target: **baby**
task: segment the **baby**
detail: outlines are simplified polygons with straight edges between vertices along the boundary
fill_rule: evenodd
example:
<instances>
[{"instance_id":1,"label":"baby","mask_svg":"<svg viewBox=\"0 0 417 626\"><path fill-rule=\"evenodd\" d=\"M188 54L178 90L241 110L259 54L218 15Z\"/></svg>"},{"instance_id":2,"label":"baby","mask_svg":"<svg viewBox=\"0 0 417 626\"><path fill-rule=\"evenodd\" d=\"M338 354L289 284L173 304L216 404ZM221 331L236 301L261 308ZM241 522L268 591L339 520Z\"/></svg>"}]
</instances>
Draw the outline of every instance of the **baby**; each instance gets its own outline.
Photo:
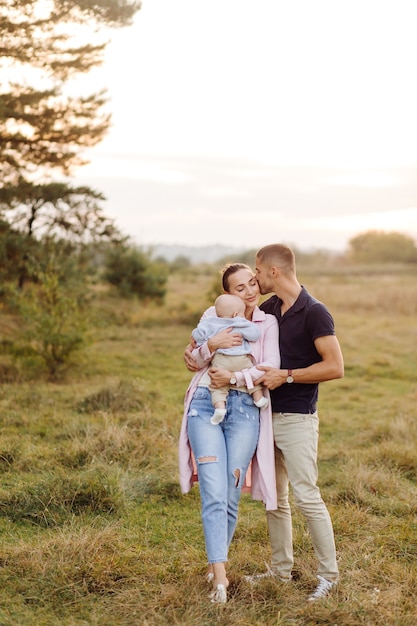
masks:
<instances>
[{"instance_id":1,"label":"baby","mask_svg":"<svg viewBox=\"0 0 417 626\"><path fill-rule=\"evenodd\" d=\"M245 310L245 303L240 297L229 294L223 294L215 300L216 317L212 316L202 319L192 333L194 339L199 346L220 331L231 327L242 335L242 344L229 348L219 348L215 353L210 364L216 367L234 372L244 370L253 366L249 341L256 341L259 337L260 331L256 324L244 318ZM228 393L232 385L236 384L236 379L233 375L229 385L217 389L210 387L213 405L215 409L214 413L210 420L212 424L216 425L223 421L226 413L226 402ZM263 395L263 387L259 384L251 388L239 387L239 391L250 393L253 397L254 403L258 408L263 409L269 405L269 399Z\"/></svg>"}]
</instances>

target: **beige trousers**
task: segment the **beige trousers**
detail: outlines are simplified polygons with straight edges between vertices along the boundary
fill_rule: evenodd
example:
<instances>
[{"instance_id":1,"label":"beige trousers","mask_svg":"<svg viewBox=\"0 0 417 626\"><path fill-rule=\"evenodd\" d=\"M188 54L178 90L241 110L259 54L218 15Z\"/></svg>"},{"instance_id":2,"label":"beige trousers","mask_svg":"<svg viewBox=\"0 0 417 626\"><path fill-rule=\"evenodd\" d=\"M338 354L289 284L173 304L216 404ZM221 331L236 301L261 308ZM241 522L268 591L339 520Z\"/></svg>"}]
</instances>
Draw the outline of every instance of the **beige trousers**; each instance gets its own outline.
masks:
<instances>
[{"instance_id":1,"label":"beige trousers","mask_svg":"<svg viewBox=\"0 0 417 626\"><path fill-rule=\"evenodd\" d=\"M248 369L253 366L253 362L249 354L239 355L226 355L221 353L217 353L212 357L211 366L228 370L232 372L236 372ZM228 385L223 387L215 389L210 386L211 395L213 404L213 406L215 402L226 401L230 388L237 389L236 385L232 387ZM246 392L252 394L256 391L262 389L262 385L256 385L252 388L247 390L247 387L238 387L239 391Z\"/></svg>"},{"instance_id":2,"label":"beige trousers","mask_svg":"<svg viewBox=\"0 0 417 626\"><path fill-rule=\"evenodd\" d=\"M332 523L328 510L322 499L317 483L318 476L317 459L319 424L318 414L273 413L273 423L275 446L275 458L277 485L278 509L274 511L267 511L267 518L272 554L271 568L282 578L290 578L293 565L293 551L291 511L288 499L290 483L293 493L296 506L304 516L318 561L318 574L331 581L338 580L338 569Z\"/></svg>"}]
</instances>

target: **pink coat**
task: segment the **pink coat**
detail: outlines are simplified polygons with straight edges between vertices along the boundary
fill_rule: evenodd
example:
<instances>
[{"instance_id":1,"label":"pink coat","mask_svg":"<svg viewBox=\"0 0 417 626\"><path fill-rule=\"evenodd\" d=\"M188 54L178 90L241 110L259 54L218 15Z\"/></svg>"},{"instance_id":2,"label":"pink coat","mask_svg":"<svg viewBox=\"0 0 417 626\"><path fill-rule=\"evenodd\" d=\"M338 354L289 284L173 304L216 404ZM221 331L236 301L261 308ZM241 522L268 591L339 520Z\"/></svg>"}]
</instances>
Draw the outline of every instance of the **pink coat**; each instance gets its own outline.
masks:
<instances>
[{"instance_id":1,"label":"pink coat","mask_svg":"<svg viewBox=\"0 0 417 626\"><path fill-rule=\"evenodd\" d=\"M254 499L263 501L267 510L277 510L274 450L271 405L266 408L260 412L260 427L258 443L252 462L251 493ZM207 371L212 354L205 343L201 347L194 351L194 355L201 369L193 376L185 396L184 409L179 441L179 469L180 485L182 493L189 492L193 484L194 467L192 453L187 433L187 419L189 405L200 380L203 374ZM268 365L275 368L280 368L280 359L278 339L278 325L275 317L265 313L256 307L253 313L252 322L258 323L261 331L260 339L251 343L253 359L256 364ZM248 383L248 376L254 381L264 373L255 366L243 374L238 372L237 385ZM214 307L210 307L203 316L215 315Z\"/></svg>"}]
</instances>

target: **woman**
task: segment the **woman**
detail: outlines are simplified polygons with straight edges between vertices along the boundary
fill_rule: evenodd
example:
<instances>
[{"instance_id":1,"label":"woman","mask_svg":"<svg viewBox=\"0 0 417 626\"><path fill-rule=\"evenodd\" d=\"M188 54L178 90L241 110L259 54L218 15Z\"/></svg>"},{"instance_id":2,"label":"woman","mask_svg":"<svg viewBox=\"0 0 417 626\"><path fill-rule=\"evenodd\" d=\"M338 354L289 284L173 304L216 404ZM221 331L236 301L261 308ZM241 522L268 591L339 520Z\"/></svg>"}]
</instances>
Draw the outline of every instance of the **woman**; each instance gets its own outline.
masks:
<instances>
[{"instance_id":1,"label":"woman","mask_svg":"<svg viewBox=\"0 0 417 626\"><path fill-rule=\"evenodd\" d=\"M206 548L209 565L207 580L213 584L213 590L210 595L212 602L226 603L228 582L226 572L228 549L236 527L239 500L246 473L252 457L252 497L263 501L268 511L277 509L275 478L274 447L270 402L265 410L259 411L247 390L263 373L254 366L241 372L232 372L222 369L210 368L210 359L217 348L229 348L240 343L242 339L239 333L228 329L220 332L198 348L186 351L185 356L187 367L196 372L185 395L185 409L181 429L179 448L180 482L183 493L189 492L193 483L193 454L197 465ZM223 292L239 296L245 303L245 317L258 325L260 329L260 338L251 344L255 364L269 365L279 368L278 327L274 316L263 313L257 306L260 294L259 287L253 272L247 265L238 263L227 266L222 273ZM213 412L209 383L217 388L232 383L237 387L228 393L226 418L215 427L209 422ZM215 315L214 307L210 307L202 316Z\"/></svg>"}]
</instances>

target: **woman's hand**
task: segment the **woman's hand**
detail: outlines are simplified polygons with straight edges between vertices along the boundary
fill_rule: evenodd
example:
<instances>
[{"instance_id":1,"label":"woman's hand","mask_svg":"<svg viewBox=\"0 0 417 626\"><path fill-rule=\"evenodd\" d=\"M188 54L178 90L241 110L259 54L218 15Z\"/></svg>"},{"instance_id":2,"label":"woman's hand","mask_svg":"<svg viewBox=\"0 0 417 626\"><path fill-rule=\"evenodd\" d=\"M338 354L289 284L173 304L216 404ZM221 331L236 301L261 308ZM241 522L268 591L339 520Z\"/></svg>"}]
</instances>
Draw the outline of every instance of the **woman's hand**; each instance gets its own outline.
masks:
<instances>
[{"instance_id":1,"label":"woman's hand","mask_svg":"<svg viewBox=\"0 0 417 626\"><path fill-rule=\"evenodd\" d=\"M208 372L210 376L211 380L211 386L217 389L218 388L229 385L232 377L233 373L227 370L218 368L210 368Z\"/></svg>"},{"instance_id":2,"label":"woman's hand","mask_svg":"<svg viewBox=\"0 0 417 626\"><path fill-rule=\"evenodd\" d=\"M198 371L199 369L198 365L196 361L192 355L192 352L195 347L195 343L193 340L193 343L188 344L185 350L184 354L184 358L185 364L188 370L194 372Z\"/></svg>"},{"instance_id":3,"label":"woman's hand","mask_svg":"<svg viewBox=\"0 0 417 626\"><path fill-rule=\"evenodd\" d=\"M224 349L227 348L231 348L242 344L242 335L238 332L234 331L232 327L230 327L222 331L221 331L209 339L207 343L210 352L214 352L220 348Z\"/></svg>"}]
</instances>

